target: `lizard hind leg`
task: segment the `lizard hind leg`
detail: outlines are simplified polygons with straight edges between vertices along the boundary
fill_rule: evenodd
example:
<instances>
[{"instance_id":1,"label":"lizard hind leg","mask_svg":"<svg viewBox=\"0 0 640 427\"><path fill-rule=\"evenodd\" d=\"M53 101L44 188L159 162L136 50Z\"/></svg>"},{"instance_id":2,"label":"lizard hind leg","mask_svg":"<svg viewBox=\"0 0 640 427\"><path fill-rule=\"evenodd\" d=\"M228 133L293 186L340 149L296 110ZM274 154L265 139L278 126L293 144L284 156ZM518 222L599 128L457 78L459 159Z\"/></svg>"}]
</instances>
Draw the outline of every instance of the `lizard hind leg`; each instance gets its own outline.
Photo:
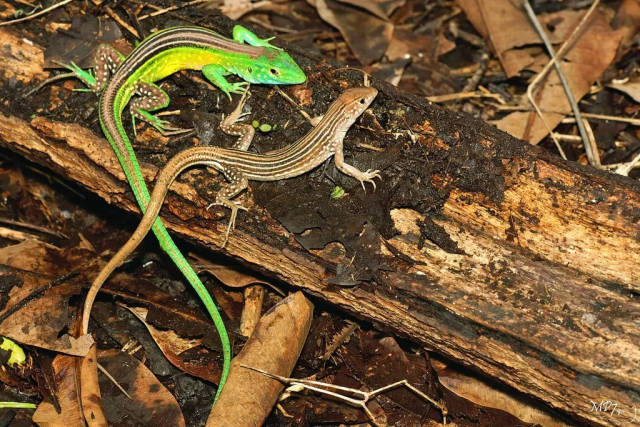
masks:
<instances>
[{"instance_id":1,"label":"lizard hind leg","mask_svg":"<svg viewBox=\"0 0 640 427\"><path fill-rule=\"evenodd\" d=\"M79 79L88 86L90 91L98 93L105 87L110 77L122 63L125 57L119 51L108 45L103 44L98 47L94 53L92 70L85 70L81 68L73 62L61 65L71 71L71 74ZM86 91L86 89L76 89L79 91Z\"/></svg>"},{"instance_id":2,"label":"lizard hind leg","mask_svg":"<svg viewBox=\"0 0 640 427\"><path fill-rule=\"evenodd\" d=\"M94 56L94 64L93 69L96 81L96 89L92 88L94 91L98 91L105 87L109 79L110 75L114 74L123 62L125 57L118 51L109 45L101 44L96 50Z\"/></svg>"},{"instance_id":3,"label":"lizard hind leg","mask_svg":"<svg viewBox=\"0 0 640 427\"><path fill-rule=\"evenodd\" d=\"M170 100L168 94L158 86L152 83L142 82L137 82L135 89L136 96L130 103L130 111L132 118L134 133L136 132L135 121L136 118L144 121L151 125L164 135L178 131L184 131L186 130L171 126L170 122L159 118L150 112L164 108L169 104Z\"/></svg>"},{"instance_id":4,"label":"lizard hind leg","mask_svg":"<svg viewBox=\"0 0 640 427\"><path fill-rule=\"evenodd\" d=\"M227 208L231 209L231 216L226 230L225 237L222 247L226 246L230 233L235 227L235 223L237 216L238 210L248 211L249 210L239 202L235 202L231 200L241 192L248 187L248 179L239 169L229 166L225 166L224 170L221 170L221 172L229 182L227 185L223 185L216 196L216 200L207 207L208 209L215 205L227 207Z\"/></svg>"}]
</instances>

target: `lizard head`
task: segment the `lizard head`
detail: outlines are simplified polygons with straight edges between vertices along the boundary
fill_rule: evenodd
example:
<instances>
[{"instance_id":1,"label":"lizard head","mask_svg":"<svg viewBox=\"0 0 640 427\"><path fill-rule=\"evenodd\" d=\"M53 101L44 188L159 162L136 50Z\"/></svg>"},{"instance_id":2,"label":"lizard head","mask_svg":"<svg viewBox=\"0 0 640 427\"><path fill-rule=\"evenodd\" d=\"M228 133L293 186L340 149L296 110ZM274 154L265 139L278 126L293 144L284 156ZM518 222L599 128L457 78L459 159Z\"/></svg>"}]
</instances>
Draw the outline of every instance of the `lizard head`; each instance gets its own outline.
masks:
<instances>
[{"instance_id":1,"label":"lizard head","mask_svg":"<svg viewBox=\"0 0 640 427\"><path fill-rule=\"evenodd\" d=\"M372 87L359 87L345 90L330 107L329 110L325 116L328 115L329 111L335 108L341 110L338 116L341 120L341 126L346 131L355 121L369 106L378 94L378 90Z\"/></svg>"},{"instance_id":2,"label":"lizard head","mask_svg":"<svg viewBox=\"0 0 640 427\"><path fill-rule=\"evenodd\" d=\"M234 73L238 75L244 80L250 83L261 84L298 84L302 83L306 80L306 76L302 70L291 57L291 56L282 50L274 48L264 48L266 54L254 58L249 64L238 67L234 67Z\"/></svg>"}]
</instances>

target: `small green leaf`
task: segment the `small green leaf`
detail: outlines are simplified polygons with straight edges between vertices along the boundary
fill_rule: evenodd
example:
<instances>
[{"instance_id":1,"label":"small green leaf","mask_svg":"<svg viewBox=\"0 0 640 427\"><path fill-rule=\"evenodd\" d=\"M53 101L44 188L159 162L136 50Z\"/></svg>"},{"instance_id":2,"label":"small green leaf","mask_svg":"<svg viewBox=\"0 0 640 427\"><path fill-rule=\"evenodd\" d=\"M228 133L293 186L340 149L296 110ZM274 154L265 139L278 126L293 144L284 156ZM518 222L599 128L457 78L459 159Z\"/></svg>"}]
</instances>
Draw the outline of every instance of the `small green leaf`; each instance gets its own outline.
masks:
<instances>
[{"instance_id":1,"label":"small green leaf","mask_svg":"<svg viewBox=\"0 0 640 427\"><path fill-rule=\"evenodd\" d=\"M25 354L21 347L11 340L3 336L3 341L0 345L0 349L10 352L10 356L6 363L6 364L10 366L23 364L25 362L26 358Z\"/></svg>"},{"instance_id":2,"label":"small green leaf","mask_svg":"<svg viewBox=\"0 0 640 427\"><path fill-rule=\"evenodd\" d=\"M259 128L260 131L263 132L270 132L272 130L272 126L268 124L261 124Z\"/></svg>"},{"instance_id":3,"label":"small green leaf","mask_svg":"<svg viewBox=\"0 0 640 427\"><path fill-rule=\"evenodd\" d=\"M338 199L344 196L345 192L345 191L342 187L338 186L335 186L331 193L330 197L335 200L336 199Z\"/></svg>"},{"instance_id":4,"label":"small green leaf","mask_svg":"<svg viewBox=\"0 0 640 427\"><path fill-rule=\"evenodd\" d=\"M261 125L260 124L257 120L253 120L252 122L252 126L255 128L257 128Z\"/></svg>"}]
</instances>

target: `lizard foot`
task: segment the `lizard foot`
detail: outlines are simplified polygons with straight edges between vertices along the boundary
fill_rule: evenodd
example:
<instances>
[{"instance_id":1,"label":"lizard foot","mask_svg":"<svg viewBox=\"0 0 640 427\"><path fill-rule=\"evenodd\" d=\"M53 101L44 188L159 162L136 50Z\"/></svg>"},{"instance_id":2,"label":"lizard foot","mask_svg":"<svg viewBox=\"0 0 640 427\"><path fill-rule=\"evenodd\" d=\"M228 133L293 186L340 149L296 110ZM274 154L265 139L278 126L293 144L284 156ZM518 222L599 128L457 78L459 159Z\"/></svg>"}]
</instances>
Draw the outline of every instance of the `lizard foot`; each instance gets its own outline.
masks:
<instances>
[{"instance_id":1,"label":"lizard foot","mask_svg":"<svg viewBox=\"0 0 640 427\"><path fill-rule=\"evenodd\" d=\"M231 214L229 222L225 234L225 238L223 243L221 247L224 248L227 242L231 231L235 228L235 224L237 216L238 210L248 211L248 208L244 207L244 206L237 202L232 202L225 199L221 199L207 206L207 210L208 209L215 205L223 206L231 209Z\"/></svg>"},{"instance_id":2,"label":"lizard foot","mask_svg":"<svg viewBox=\"0 0 640 427\"><path fill-rule=\"evenodd\" d=\"M383 179L382 178L379 170L372 170L370 169L365 172L364 172L359 176L357 178L360 182L366 194L366 192L365 183L368 182L372 184L374 188L374 192L376 189L376 185L374 179L375 178Z\"/></svg>"},{"instance_id":3,"label":"lizard foot","mask_svg":"<svg viewBox=\"0 0 640 427\"><path fill-rule=\"evenodd\" d=\"M234 83L228 83L226 87L225 88L221 88L228 97L230 101L231 99L231 94L243 94L247 91L249 86L250 86L250 83L246 82L236 82Z\"/></svg>"}]
</instances>

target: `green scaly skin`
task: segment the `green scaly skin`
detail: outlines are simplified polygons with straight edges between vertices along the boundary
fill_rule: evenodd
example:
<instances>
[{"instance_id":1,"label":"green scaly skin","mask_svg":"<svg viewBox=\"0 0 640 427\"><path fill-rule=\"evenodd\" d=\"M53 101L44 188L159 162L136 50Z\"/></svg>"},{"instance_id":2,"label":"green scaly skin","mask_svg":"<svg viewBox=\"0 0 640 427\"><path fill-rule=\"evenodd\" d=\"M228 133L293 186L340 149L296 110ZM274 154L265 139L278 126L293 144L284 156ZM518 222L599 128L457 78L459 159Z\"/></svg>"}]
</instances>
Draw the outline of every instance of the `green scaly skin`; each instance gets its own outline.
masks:
<instances>
[{"instance_id":1,"label":"green scaly skin","mask_svg":"<svg viewBox=\"0 0 640 427\"><path fill-rule=\"evenodd\" d=\"M72 63L68 68L95 92L102 91L100 102L100 122L103 130L122 166L139 206L144 214L149 201L149 194L133 149L122 122L122 114L129 101L136 95L130 106L132 116L148 122L160 131L167 129L167 123L148 112L168 106L169 100L167 94L153 83L179 70L186 69L201 70L206 78L220 89L230 98L232 93L242 93L250 83L275 84L299 84L306 80L304 73L287 53L269 43L269 39L260 39L244 27L235 26L233 30L233 41L211 31L198 27L175 27L160 31L148 37L126 58L108 46L101 46L96 53L93 72L83 70ZM152 229L160 244L195 290L209 313L220 336L223 352L223 368L215 400L219 397L228 376L231 356L229 339L222 319L210 295L194 271L175 244L160 219L156 217ZM224 77L233 73L242 78L243 82L229 83ZM89 319L87 315L83 320L83 331L87 332Z\"/></svg>"}]
</instances>

